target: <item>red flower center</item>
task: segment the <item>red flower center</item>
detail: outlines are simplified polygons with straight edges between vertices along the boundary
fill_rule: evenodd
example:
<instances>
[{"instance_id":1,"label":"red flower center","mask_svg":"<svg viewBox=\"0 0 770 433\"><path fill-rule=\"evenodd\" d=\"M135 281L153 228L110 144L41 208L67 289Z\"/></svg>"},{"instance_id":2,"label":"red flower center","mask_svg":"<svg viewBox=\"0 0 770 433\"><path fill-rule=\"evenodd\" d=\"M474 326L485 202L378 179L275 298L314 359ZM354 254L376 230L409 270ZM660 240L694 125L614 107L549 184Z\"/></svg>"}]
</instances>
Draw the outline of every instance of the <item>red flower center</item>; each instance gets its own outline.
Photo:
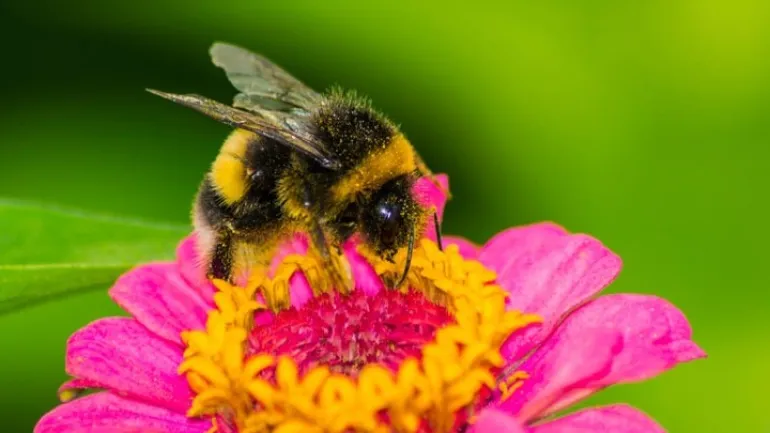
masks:
<instances>
[{"instance_id":1,"label":"red flower center","mask_svg":"<svg viewBox=\"0 0 770 433\"><path fill-rule=\"evenodd\" d=\"M370 363L378 363L396 371L401 361L408 357L420 358L422 348L429 342L433 340L438 329L455 321L446 309L431 302L418 292L403 293L391 290L383 290L373 296L368 296L360 291L355 291L348 295L326 294L313 298L299 309L293 308L279 312L269 325L253 327L248 339L248 354L267 353L278 355L287 355L294 359L301 374L318 365L327 365L332 371L356 377L363 366Z\"/></svg>"}]
</instances>

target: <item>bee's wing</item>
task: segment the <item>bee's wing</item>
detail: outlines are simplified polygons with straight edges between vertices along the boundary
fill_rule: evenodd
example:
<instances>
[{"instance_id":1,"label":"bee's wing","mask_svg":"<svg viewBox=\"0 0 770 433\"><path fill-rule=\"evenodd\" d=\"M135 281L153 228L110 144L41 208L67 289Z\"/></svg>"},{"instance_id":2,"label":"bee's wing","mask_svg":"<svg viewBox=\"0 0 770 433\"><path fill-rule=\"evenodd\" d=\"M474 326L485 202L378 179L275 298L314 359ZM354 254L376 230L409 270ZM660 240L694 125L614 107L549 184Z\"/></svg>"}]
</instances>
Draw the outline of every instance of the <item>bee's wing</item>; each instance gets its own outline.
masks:
<instances>
[{"instance_id":1,"label":"bee's wing","mask_svg":"<svg viewBox=\"0 0 770 433\"><path fill-rule=\"evenodd\" d=\"M213 63L224 70L229 80L236 89L242 92L235 97L233 106L253 111L253 109L286 110L294 108L301 108L309 111L314 107L318 105L323 97L278 66L262 56L237 46L225 43L217 42L210 49L211 58Z\"/></svg>"},{"instance_id":2,"label":"bee's wing","mask_svg":"<svg viewBox=\"0 0 770 433\"><path fill-rule=\"evenodd\" d=\"M312 158L324 167L334 170L339 169L339 163L319 140L315 139L312 135L304 131L300 122L283 122L279 123L279 119L263 117L256 114L244 111L195 94L181 95L168 93L155 90L147 89L149 92L198 111L222 123L238 128L251 131L259 135L275 140L296 150Z\"/></svg>"}]
</instances>

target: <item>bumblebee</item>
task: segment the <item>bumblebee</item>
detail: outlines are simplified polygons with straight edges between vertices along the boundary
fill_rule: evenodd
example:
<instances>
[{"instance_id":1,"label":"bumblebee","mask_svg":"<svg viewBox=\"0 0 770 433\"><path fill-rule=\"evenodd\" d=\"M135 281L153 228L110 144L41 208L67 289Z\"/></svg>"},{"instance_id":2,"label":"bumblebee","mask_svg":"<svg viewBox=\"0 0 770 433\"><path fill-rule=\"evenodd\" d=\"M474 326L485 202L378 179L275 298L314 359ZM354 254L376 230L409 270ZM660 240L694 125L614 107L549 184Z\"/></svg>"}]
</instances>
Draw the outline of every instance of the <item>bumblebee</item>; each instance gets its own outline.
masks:
<instances>
[{"instance_id":1,"label":"bumblebee","mask_svg":"<svg viewBox=\"0 0 770 433\"><path fill-rule=\"evenodd\" d=\"M405 270L394 286L402 284L409 269L415 238L422 236L432 211L418 202L411 189L418 178L433 175L408 140L390 120L372 108L367 99L336 89L319 94L264 57L230 44L216 43L209 49L213 63L224 70L230 82L238 91L231 106L194 94L174 94L147 89L152 93L195 110L235 129L225 141L199 188L193 207L193 224L210 277L231 281L254 266L267 264L280 241L297 232L305 232L327 269L335 269L332 253L340 254L341 244L359 233L362 246L376 257L391 261L399 250L407 249ZM433 214L438 234L438 218Z\"/></svg>"}]
</instances>

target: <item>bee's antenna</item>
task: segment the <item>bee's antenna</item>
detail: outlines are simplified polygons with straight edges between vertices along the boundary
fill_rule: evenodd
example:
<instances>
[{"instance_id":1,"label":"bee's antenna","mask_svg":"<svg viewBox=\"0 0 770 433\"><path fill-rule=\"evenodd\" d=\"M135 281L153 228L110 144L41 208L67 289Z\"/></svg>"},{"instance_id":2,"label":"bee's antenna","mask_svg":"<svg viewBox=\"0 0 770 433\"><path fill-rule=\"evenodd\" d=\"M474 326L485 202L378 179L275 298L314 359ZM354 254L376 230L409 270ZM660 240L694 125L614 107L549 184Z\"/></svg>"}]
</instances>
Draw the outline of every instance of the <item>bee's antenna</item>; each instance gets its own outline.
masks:
<instances>
[{"instance_id":1,"label":"bee's antenna","mask_svg":"<svg viewBox=\"0 0 770 433\"><path fill-rule=\"evenodd\" d=\"M406 280L410 267L413 253L415 238L415 229L416 228L412 227L409 240L405 267L402 275L397 283L394 288L400 287L402 283Z\"/></svg>"},{"instance_id":2,"label":"bee's antenna","mask_svg":"<svg viewBox=\"0 0 770 433\"><path fill-rule=\"evenodd\" d=\"M434 210L434 223L437 239L437 243L439 250L443 251L443 246L441 228L439 221L438 212Z\"/></svg>"}]
</instances>

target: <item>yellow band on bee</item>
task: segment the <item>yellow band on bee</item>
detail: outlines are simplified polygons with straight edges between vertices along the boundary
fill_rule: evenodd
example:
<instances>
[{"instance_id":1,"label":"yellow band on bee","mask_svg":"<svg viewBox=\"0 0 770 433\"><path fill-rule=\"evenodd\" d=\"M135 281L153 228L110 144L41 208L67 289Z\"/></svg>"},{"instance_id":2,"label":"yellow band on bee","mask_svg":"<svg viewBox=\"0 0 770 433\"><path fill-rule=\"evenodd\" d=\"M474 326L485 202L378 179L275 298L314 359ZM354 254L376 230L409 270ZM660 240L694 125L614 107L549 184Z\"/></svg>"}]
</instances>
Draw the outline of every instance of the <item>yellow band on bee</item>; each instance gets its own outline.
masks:
<instances>
[{"instance_id":1,"label":"yellow band on bee","mask_svg":"<svg viewBox=\"0 0 770 433\"><path fill-rule=\"evenodd\" d=\"M331 191L334 199L342 202L346 201L353 195L365 190L374 190L389 180L399 176L413 172L416 168L415 154L412 145L400 132L383 148L374 152L365 158L360 164L333 186Z\"/></svg>"},{"instance_id":2,"label":"yellow band on bee","mask_svg":"<svg viewBox=\"0 0 770 433\"><path fill-rule=\"evenodd\" d=\"M255 134L246 130L237 129L228 137L222 146L218 155L213 164L210 174L213 185L228 205L236 202L243 198L248 189L248 185L246 181L247 171L243 161L247 151L249 143L255 139Z\"/></svg>"}]
</instances>

